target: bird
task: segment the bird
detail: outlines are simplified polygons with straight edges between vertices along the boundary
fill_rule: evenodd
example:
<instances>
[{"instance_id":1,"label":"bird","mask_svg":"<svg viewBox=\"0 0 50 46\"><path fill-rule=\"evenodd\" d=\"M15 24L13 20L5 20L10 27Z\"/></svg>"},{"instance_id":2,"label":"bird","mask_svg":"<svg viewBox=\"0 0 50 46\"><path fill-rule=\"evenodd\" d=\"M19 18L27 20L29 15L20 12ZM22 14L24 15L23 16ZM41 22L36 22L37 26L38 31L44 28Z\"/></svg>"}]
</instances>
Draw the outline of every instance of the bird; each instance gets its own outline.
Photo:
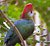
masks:
<instances>
[{"instance_id":1,"label":"bird","mask_svg":"<svg viewBox=\"0 0 50 46\"><path fill-rule=\"evenodd\" d=\"M23 11L20 17L21 19L20 20L16 20L14 23L15 26L17 27L23 38L25 40L33 33L34 29L34 23L31 19L31 15L32 17L34 13L33 12L33 7L32 3L27 3L29 4L25 4L27 5L25 6ZM6 35L4 39L4 44L5 42L6 46L15 46L16 43L21 43L21 42L18 36L14 30L13 26L12 28L11 26L9 30L8 30Z\"/></svg>"}]
</instances>

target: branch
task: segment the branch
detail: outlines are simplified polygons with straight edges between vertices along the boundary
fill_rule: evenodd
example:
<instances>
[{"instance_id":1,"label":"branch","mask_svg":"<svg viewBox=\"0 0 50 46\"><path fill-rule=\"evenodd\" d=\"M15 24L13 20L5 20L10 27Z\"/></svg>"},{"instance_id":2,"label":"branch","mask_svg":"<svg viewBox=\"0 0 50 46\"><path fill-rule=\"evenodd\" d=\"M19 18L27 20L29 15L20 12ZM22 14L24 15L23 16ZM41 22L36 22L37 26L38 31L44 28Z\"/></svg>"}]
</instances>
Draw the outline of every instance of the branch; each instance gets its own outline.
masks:
<instances>
[{"instance_id":1,"label":"branch","mask_svg":"<svg viewBox=\"0 0 50 46\"><path fill-rule=\"evenodd\" d=\"M24 40L22 36L17 28L7 17L3 12L3 11L0 10L0 13L3 18L7 20L7 21L14 29L19 38L21 42L22 44L23 42L23 46L25 46Z\"/></svg>"}]
</instances>

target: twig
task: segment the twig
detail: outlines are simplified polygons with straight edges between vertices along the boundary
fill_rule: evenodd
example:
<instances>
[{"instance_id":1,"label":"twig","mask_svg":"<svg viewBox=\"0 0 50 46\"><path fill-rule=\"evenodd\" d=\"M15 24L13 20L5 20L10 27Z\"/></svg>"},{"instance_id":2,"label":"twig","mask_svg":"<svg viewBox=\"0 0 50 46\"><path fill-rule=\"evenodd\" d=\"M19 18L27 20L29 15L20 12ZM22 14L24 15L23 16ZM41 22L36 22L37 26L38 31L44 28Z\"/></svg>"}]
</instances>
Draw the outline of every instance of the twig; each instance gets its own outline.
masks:
<instances>
[{"instance_id":1,"label":"twig","mask_svg":"<svg viewBox=\"0 0 50 46\"><path fill-rule=\"evenodd\" d=\"M19 38L21 42L22 44L23 42L22 46L25 46L24 40L22 36L17 28L7 17L3 12L3 11L0 10L0 13L3 18L7 20L7 21L14 29Z\"/></svg>"}]
</instances>

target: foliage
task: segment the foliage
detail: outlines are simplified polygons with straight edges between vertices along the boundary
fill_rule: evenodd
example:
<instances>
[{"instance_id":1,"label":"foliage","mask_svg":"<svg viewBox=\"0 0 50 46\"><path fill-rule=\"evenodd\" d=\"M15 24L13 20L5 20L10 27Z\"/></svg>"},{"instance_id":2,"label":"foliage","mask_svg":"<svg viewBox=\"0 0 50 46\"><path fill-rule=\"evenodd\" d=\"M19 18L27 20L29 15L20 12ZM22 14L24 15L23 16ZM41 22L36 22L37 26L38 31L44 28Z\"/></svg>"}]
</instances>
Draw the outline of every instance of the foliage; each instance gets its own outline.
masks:
<instances>
[{"instance_id":1,"label":"foliage","mask_svg":"<svg viewBox=\"0 0 50 46\"><path fill-rule=\"evenodd\" d=\"M8 2L8 6L3 5L1 6L0 7L1 10L5 11L5 13L12 22L13 20L13 22L20 19L20 16L22 12L24 5L28 3L32 3L34 8L38 11L39 11L39 12L42 16L42 17L45 21L47 23L48 31L50 31L50 0L26 0L26 2L21 1L23 0L18 0L19 3L17 7L15 4L11 4L12 2L12 1L16 1L15 0L11 0L11 1L9 0L11 2L9 4ZM1 28L0 30L1 32L0 33L3 31L5 31L3 30L7 28L3 25L3 23L4 19L0 17L0 25L1 25L5 28ZM2 36L0 39L1 40L3 40ZM1 45L0 46L4 43L2 42L0 43ZM16 46L18 46L17 44ZM2 32L2 34L3 34L3 33ZM31 41L30 40L30 42L31 42ZM19 44L19 46L20 46L20 45Z\"/></svg>"}]
</instances>

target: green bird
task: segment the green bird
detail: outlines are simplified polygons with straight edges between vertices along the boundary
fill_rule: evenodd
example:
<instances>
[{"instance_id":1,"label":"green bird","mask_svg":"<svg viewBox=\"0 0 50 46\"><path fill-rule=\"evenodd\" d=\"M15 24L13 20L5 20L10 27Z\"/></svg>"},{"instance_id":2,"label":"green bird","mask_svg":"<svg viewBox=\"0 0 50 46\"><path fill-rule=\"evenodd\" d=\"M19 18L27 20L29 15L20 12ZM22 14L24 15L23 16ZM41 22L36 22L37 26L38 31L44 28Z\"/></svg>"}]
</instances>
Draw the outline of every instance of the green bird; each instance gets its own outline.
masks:
<instances>
[{"instance_id":1,"label":"green bird","mask_svg":"<svg viewBox=\"0 0 50 46\"><path fill-rule=\"evenodd\" d=\"M33 33L34 29L34 23L31 19L32 14L33 16L33 11L32 4L30 3L26 5L22 13L21 18L21 19L14 22L14 25L17 27L23 38L25 40ZM6 36L4 40L4 41L6 45L7 46L15 46L16 43L21 43L21 42L18 36L14 30L14 28L12 26L7 32Z\"/></svg>"}]
</instances>

